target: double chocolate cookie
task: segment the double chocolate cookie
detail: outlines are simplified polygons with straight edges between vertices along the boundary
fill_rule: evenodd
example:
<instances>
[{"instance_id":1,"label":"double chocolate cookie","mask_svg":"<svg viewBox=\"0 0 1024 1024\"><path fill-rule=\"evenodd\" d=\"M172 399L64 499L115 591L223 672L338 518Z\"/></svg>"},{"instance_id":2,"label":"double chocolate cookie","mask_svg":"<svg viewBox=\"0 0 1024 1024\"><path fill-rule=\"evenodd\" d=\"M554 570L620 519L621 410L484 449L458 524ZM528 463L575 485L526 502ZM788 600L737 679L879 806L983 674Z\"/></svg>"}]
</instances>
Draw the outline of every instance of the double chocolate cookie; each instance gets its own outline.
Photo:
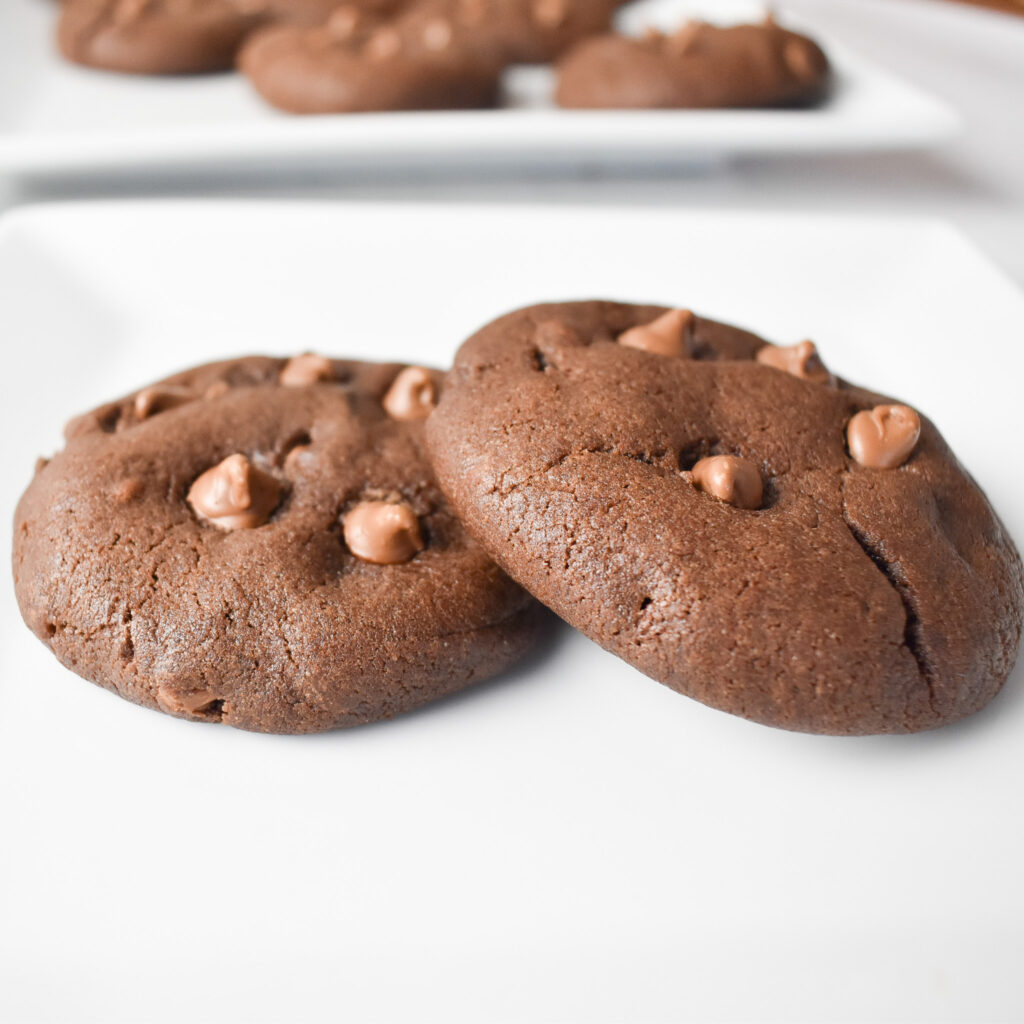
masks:
<instances>
[{"instance_id":1,"label":"double chocolate cookie","mask_svg":"<svg viewBox=\"0 0 1024 1024\"><path fill-rule=\"evenodd\" d=\"M16 593L25 621L66 667L130 700L178 716L266 732L303 733L354 725L396 715L493 675L515 662L538 637L538 607L466 534L436 484L422 449L423 420L434 406L443 376L425 368L337 361L303 355L294 359L248 358L191 369L71 422L65 449L40 467L16 511L13 559Z\"/></svg>"},{"instance_id":2,"label":"double chocolate cookie","mask_svg":"<svg viewBox=\"0 0 1024 1024\"><path fill-rule=\"evenodd\" d=\"M261 20L260 14L247 12L231 0L66 0L61 9L57 34L59 49L69 61L101 69L126 73L169 75L211 72L230 69L242 40Z\"/></svg>"},{"instance_id":3,"label":"double chocolate cookie","mask_svg":"<svg viewBox=\"0 0 1024 1024\"><path fill-rule=\"evenodd\" d=\"M294 113L327 113L479 108L496 104L503 64L495 49L480 45L456 22L443 16L383 19L346 5L333 12L324 25L312 28L277 24L254 34L239 56L239 66L263 98L278 108Z\"/></svg>"},{"instance_id":4,"label":"double chocolate cookie","mask_svg":"<svg viewBox=\"0 0 1024 1024\"><path fill-rule=\"evenodd\" d=\"M830 80L829 62L820 47L811 39L785 29L769 18L763 24L720 27L692 21L669 35L653 29L640 39L611 34L584 41L565 56L558 69L557 104L570 108L716 108L799 107L816 103L826 95Z\"/></svg>"},{"instance_id":5,"label":"double chocolate cookie","mask_svg":"<svg viewBox=\"0 0 1024 1024\"><path fill-rule=\"evenodd\" d=\"M778 348L749 333L678 310L601 301L530 307L497 320L463 344L426 434L440 484L467 527L510 575L570 623L654 679L712 706L770 725L820 734L909 733L939 726L977 711L998 692L1014 664L1020 638L1024 587L1018 553L989 504L929 421L913 409L833 378L810 343Z\"/></svg>"}]
</instances>

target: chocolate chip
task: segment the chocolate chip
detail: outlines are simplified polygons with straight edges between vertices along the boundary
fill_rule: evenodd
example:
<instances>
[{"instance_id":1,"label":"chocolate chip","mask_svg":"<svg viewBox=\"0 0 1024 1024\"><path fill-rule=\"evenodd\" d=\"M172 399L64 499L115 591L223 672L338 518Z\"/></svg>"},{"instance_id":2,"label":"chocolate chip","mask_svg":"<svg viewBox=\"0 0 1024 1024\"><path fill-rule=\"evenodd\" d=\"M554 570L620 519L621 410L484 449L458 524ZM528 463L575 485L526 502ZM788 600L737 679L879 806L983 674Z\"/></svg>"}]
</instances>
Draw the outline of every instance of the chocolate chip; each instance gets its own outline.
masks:
<instances>
[{"instance_id":1,"label":"chocolate chip","mask_svg":"<svg viewBox=\"0 0 1024 1024\"><path fill-rule=\"evenodd\" d=\"M345 542L352 554L364 561L385 565L405 563L425 547L418 519L413 510L407 503L374 500L361 502L352 508L344 517L343 530Z\"/></svg>"},{"instance_id":2,"label":"chocolate chip","mask_svg":"<svg viewBox=\"0 0 1024 1024\"><path fill-rule=\"evenodd\" d=\"M727 455L717 455L702 459L693 466L691 479L695 486L716 498L735 507L749 510L760 508L763 497L763 485L760 472L754 463L739 456Z\"/></svg>"},{"instance_id":3,"label":"chocolate chip","mask_svg":"<svg viewBox=\"0 0 1024 1024\"><path fill-rule=\"evenodd\" d=\"M358 27L360 19L360 13L356 8L349 6L342 6L335 10L328 19L325 26L332 38L341 41L352 39Z\"/></svg>"},{"instance_id":4,"label":"chocolate chip","mask_svg":"<svg viewBox=\"0 0 1024 1024\"><path fill-rule=\"evenodd\" d=\"M785 44L783 51L783 59L786 65L797 80L803 82L812 82L816 80L820 70L816 65L812 49L804 40L792 39Z\"/></svg>"},{"instance_id":5,"label":"chocolate chip","mask_svg":"<svg viewBox=\"0 0 1024 1024\"><path fill-rule=\"evenodd\" d=\"M386 59L396 56L402 49L401 37L395 30L386 27L376 31L370 38L366 46L366 52L375 59Z\"/></svg>"},{"instance_id":6,"label":"chocolate chip","mask_svg":"<svg viewBox=\"0 0 1024 1024\"><path fill-rule=\"evenodd\" d=\"M318 355L308 353L290 358L281 371L278 382L284 387L304 387L334 379L333 365L330 360Z\"/></svg>"},{"instance_id":7,"label":"chocolate chip","mask_svg":"<svg viewBox=\"0 0 1024 1024\"><path fill-rule=\"evenodd\" d=\"M402 369L381 401L385 410L392 419L402 421L425 419L437 404L436 388L430 371L422 367L413 366Z\"/></svg>"},{"instance_id":8,"label":"chocolate chip","mask_svg":"<svg viewBox=\"0 0 1024 1024\"><path fill-rule=\"evenodd\" d=\"M437 18L429 21L423 28L422 36L424 45L427 49L435 51L442 51L450 46L453 38L453 32L451 24L443 19Z\"/></svg>"},{"instance_id":9,"label":"chocolate chip","mask_svg":"<svg viewBox=\"0 0 1024 1024\"><path fill-rule=\"evenodd\" d=\"M279 502L281 486L273 476L257 468L243 454L234 454L198 477L190 489L187 499L199 518L222 530L249 529L264 525Z\"/></svg>"},{"instance_id":10,"label":"chocolate chip","mask_svg":"<svg viewBox=\"0 0 1024 1024\"><path fill-rule=\"evenodd\" d=\"M878 405L872 409L859 412L850 421L847 427L847 441L850 454L856 462L867 468L892 469L903 465L911 455L919 440L921 431L921 419L916 411L904 405Z\"/></svg>"},{"instance_id":11,"label":"chocolate chip","mask_svg":"<svg viewBox=\"0 0 1024 1024\"><path fill-rule=\"evenodd\" d=\"M158 705L167 712L191 718L198 718L210 721L218 721L222 719L225 709L225 701L206 691L178 691L167 685L158 686L155 696Z\"/></svg>"},{"instance_id":12,"label":"chocolate chip","mask_svg":"<svg viewBox=\"0 0 1024 1024\"><path fill-rule=\"evenodd\" d=\"M822 383L832 383L834 379L822 362L813 342L806 340L792 346L780 346L768 344L758 350L755 356L757 362L785 372L802 379Z\"/></svg>"},{"instance_id":13,"label":"chocolate chip","mask_svg":"<svg viewBox=\"0 0 1024 1024\"><path fill-rule=\"evenodd\" d=\"M556 28L564 24L568 16L568 5L566 0L534 0L532 7L533 18L536 23L547 28Z\"/></svg>"},{"instance_id":14,"label":"chocolate chip","mask_svg":"<svg viewBox=\"0 0 1024 1024\"><path fill-rule=\"evenodd\" d=\"M619 336L618 341L623 346L639 349L665 356L683 358L688 356L695 318L692 311L681 309L667 311L650 323L629 329Z\"/></svg>"},{"instance_id":15,"label":"chocolate chip","mask_svg":"<svg viewBox=\"0 0 1024 1024\"><path fill-rule=\"evenodd\" d=\"M159 387L151 387L139 392L136 396L133 405L136 418L140 420L145 420L156 414L194 401L197 397L195 393L189 389L184 387L167 385Z\"/></svg>"}]
</instances>

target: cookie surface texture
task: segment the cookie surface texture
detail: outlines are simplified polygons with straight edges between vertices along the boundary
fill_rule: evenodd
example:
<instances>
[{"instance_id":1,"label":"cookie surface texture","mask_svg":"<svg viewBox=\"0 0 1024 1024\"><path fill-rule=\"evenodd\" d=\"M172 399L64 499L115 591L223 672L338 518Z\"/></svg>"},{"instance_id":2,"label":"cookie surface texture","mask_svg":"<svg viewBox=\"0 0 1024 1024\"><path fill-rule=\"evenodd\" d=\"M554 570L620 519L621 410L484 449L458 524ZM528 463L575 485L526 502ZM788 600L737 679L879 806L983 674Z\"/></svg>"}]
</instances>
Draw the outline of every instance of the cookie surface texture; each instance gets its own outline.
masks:
<instances>
[{"instance_id":1,"label":"cookie surface texture","mask_svg":"<svg viewBox=\"0 0 1024 1024\"><path fill-rule=\"evenodd\" d=\"M537 637L539 607L470 540L438 489L422 450L425 383L398 380L403 367L302 357L287 360L255 357L197 367L70 422L65 449L39 467L16 512L13 564L17 597L27 623L66 667L133 702L183 717L272 733L314 732L391 717L500 672L526 652ZM436 390L442 386L442 374L428 371ZM386 413L385 400L402 418Z\"/></svg>"},{"instance_id":2,"label":"cookie surface texture","mask_svg":"<svg viewBox=\"0 0 1024 1024\"><path fill-rule=\"evenodd\" d=\"M602 301L530 307L490 323L461 347L439 406L427 423L428 446L441 484L466 526L513 577L571 624L652 678L712 706L771 726L827 734L899 733L934 728L977 711L997 693L1014 664L1021 631L1022 571L1017 552L992 508L931 424L911 408L841 382L827 372L811 344L774 348L752 334L677 310Z\"/></svg>"}]
</instances>

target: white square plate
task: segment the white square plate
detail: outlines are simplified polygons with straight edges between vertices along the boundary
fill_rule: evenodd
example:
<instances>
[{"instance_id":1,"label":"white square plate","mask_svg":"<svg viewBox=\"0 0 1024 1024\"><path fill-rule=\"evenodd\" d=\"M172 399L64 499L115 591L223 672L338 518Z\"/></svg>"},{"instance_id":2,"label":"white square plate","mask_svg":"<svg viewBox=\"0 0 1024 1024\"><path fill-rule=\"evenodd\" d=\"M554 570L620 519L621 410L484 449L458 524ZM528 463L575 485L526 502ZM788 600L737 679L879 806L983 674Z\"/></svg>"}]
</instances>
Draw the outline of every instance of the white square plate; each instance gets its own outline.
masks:
<instances>
[{"instance_id":1,"label":"white square plate","mask_svg":"<svg viewBox=\"0 0 1024 1024\"><path fill-rule=\"evenodd\" d=\"M1024 764L1024 681L1019 670L1002 696L973 720L927 735L842 740L777 732L713 711L659 686L565 628L553 648L510 676L391 723L311 738L267 737L178 721L125 703L63 670L20 622L9 585L0 592L0 1019L7 1021L387 1021L952 1020L1013 1019L1024 1007L1018 962L1024 933L1024 837L1019 810ZM332 353L447 364L460 339L496 313L536 300L599 295L686 305L787 341L815 337L833 370L908 399L933 416L1019 538L1024 537L1024 486L1018 456L1024 298L951 230L936 223L546 208L161 202L27 207L0 226L0 338L4 339L1 505L7 522L36 455L56 447L65 417L188 363L251 351Z\"/></svg>"},{"instance_id":2,"label":"white square plate","mask_svg":"<svg viewBox=\"0 0 1024 1024\"><path fill-rule=\"evenodd\" d=\"M939 142L957 130L958 119L946 105L845 51L835 40L823 39L837 69L834 97L817 110L564 112L551 105L552 75L547 69L518 68L508 75L509 107L497 111L354 115L301 118L280 114L264 105L240 75L161 79L109 74L72 66L58 58L52 40L56 4L51 0L4 0L0 5L0 171L53 176L157 170L168 172L290 168L377 169L439 165L524 167L534 165L625 165L658 162L703 162L739 155L910 148ZM648 0L621 13L624 27L637 32L650 23L670 27L697 13L723 23L762 18L764 7L751 0Z\"/></svg>"}]
</instances>

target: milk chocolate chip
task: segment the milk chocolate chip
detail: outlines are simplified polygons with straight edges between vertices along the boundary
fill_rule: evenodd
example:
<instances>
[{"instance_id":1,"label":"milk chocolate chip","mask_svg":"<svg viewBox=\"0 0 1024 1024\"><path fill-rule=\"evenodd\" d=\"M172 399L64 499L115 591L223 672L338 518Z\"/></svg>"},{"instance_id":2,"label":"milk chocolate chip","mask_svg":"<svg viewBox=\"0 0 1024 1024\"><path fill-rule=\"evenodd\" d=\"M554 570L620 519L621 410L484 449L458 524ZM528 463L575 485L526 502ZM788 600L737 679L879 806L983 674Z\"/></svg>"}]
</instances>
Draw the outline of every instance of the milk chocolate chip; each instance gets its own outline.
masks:
<instances>
[{"instance_id":1,"label":"milk chocolate chip","mask_svg":"<svg viewBox=\"0 0 1024 1024\"><path fill-rule=\"evenodd\" d=\"M798 81L810 83L816 81L820 73L820 69L817 65L814 54L807 41L799 39L791 39L785 45L783 51L783 58L786 65Z\"/></svg>"},{"instance_id":2,"label":"milk chocolate chip","mask_svg":"<svg viewBox=\"0 0 1024 1024\"><path fill-rule=\"evenodd\" d=\"M360 12L355 8L347 5L338 8L330 15L326 23L326 27L331 37L337 40L344 41L353 38L359 25L360 19Z\"/></svg>"},{"instance_id":3,"label":"milk chocolate chip","mask_svg":"<svg viewBox=\"0 0 1024 1024\"><path fill-rule=\"evenodd\" d=\"M760 507L763 496L763 486L760 473L753 462L738 456L718 455L699 460L692 468L691 479L695 486L726 503L742 509L756 509Z\"/></svg>"},{"instance_id":4,"label":"milk chocolate chip","mask_svg":"<svg viewBox=\"0 0 1024 1024\"><path fill-rule=\"evenodd\" d=\"M429 50L438 51L443 51L451 45L453 37L453 30L451 24L443 18L436 18L429 21L423 28L422 37L424 46Z\"/></svg>"},{"instance_id":5,"label":"milk chocolate chip","mask_svg":"<svg viewBox=\"0 0 1024 1024\"><path fill-rule=\"evenodd\" d=\"M334 376L333 367L331 361L321 356L308 353L291 358L285 365L280 373L279 384L288 387L302 387L321 382L332 380Z\"/></svg>"},{"instance_id":6,"label":"milk chocolate chip","mask_svg":"<svg viewBox=\"0 0 1024 1024\"><path fill-rule=\"evenodd\" d=\"M690 310L677 309L668 311L650 323L629 329L619 336L618 342L622 345L647 351L666 356L685 357L689 354L688 340L692 332L695 316Z\"/></svg>"},{"instance_id":7,"label":"milk chocolate chip","mask_svg":"<svg viewBox=\"0 0 1024 1024\"><path fill-rule=\"evenodd\" d=\"M532 7L532 14L535 22L547 28L556 28L563 24L568 16L568 9L567 0L534 0Z\"/></svg>"},{"instance_id":8,"label":"milk chocolate chip","mask_svg":"<svg viewBox=\"0 0 1024 1024\"><path fill-rule=\"evenodd\" d=\"M163 411L194 401L197 396L189 389L178 386L166 385L162 387L153 387L147 388L137 394L134 401L134 410L136 417L140 420L144 420Z\"/></svg>"},{"instance_id":9,"label":"milk chocolate chip","mask_svg":"<svg viewBox=\"0 0 1024 1024\"><path fill-rule=\"evenodd\" d=\"M400 421L423 419L430 415L437 402L436 389L430 371L422 367L407 367L398 374L382 401L384 409L392 419Z\"/></svg>"},{"instance_id":10,"label":"milk chocolate chip","mask_svg":"<svg viewBox=\"0 0 1024 1024\"><path fill-rule=\"evenodd\" d=\"M193 484L186 498L199 518L222 530L249 529L261 526L266 523L280 499L281 487L275 478L252 465L248 458L241 454L235 454L203 473Z\"/></svg>"},{"instance_id":11,"label":"milk chocolate chip","mask_svg":"<svg viewBox=\"0 0 1024 1024\"><path fill-rule=\"evenodd\" d=\"M155 694L157 702L161 708L174 714L196 717L219 717L223 709L223 701L218 701L213 693L206 691L184 692L178 691L167 685L157 687Z\"/></svg>"},{"instance_id":12,"label":"milk chocolate chip","mask_svg":"<svg viewBox=\"0 0 1024 1024\"><path fill-rule=\"evenodd\" d=\"M823 363L813 342L806 340L792 346L780 346L769 344L758 350L755 357L758 363L769 366L805 380L823 383L831 383L832 376Z\"/></svg>"},{"instance_id":13,"label":"milk chocolate chip","mask_svg":"<svg viewBox=\"0 0 1024 1024\"><path fill-rule=\"evenodd\" d=\"M903 465L916 447L921 431L921 420L916 411L904 405L878 405L872 409L859 412L850 421L847 428L847 440L850 453L855 461L866 468L883 469L892 469Z\"/></svg>"},{"instance_id":14,"label":"milk chocolate chip","mask_svg":"<svg viewBox=\"0 0 1024 1024\"><path fill-rule=\"evenodd\" d=\"M425 547L417 517L408 504L375 500L362 502L353 508L345 515L343 529L345 542L352 554L364 561L385 565L405 563Z\"/></svg>"},{"instance_id":15,"label":"milk chocolate chip","mask_svg":"<svg viewBox=\"0 0 1024 1024\"><path fill-rule=\"evenodd\" d=\"M401 36L393 28L385 27L378 30L371 36L366 45L365 50L374 59L386 60L395 56L402 50Z\"/></svg>"}]
</instances>

